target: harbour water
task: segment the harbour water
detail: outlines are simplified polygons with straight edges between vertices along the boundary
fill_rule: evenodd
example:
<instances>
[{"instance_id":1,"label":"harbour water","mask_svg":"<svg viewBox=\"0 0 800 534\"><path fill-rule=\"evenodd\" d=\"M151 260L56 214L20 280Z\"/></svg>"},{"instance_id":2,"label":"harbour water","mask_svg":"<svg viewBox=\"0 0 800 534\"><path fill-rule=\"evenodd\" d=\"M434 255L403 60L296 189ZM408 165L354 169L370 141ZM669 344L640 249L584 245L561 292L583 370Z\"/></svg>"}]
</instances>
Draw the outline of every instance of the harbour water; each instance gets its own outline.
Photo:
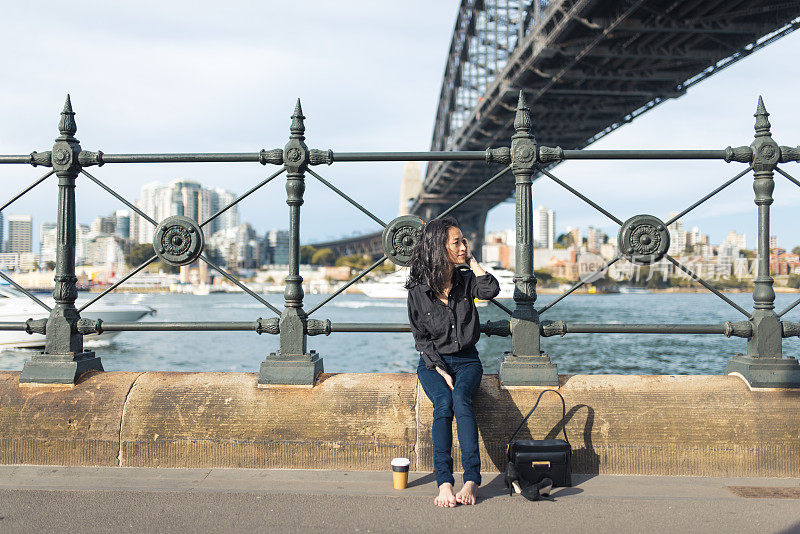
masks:
<instances>
[{"instance_id":1,"label":"harbour water","mask_svg":"<svg viewBox=\"0 0 800 534\"><path fill-rule=\"evenodd\" d=\"M569 334L563 337L543 338L542 346L563 374L720 374L730 356L746 351L746 340L715 335ZM251 332L122 332L109 345L92 347L101 358L107 371L257 371L264 357L278 348L278 336ZM744 320L744 316L711 293L571 295L543 315L543 319L591 323L720 323ZM325 372L414 372L418 359L410 333L334 333L329 336L308 337L308 346L323 356ZM146 321L250 321L275 315L245 293L203 295L151 294L142 295L112 294L104 298L120 302L136 301L157 309L157 313ZM374 299L355 294L341 295L316 312L311 318L329 319L333 322L407 322L405 300ZM511 347L510 338L482 336L478 348L487 373L497 372L500 356ZM33 350L0 352L0 370L20 370ZM478 310L482 321L506 319L506 313L491 304ZM745 309L752 309L752 294L739 293L727 295ZM775 310L780 311L797 298L798 294L777 294ZM800 341L794 338L785 340L784 355L798 357ZM308 310L323 299L326 295L306 295L305 306ZM282 295L272 294L265 298L282 309ZM784 316L785 320L800 321L799 307ZM537 307L554 300L555 295L540 295ZM512 309L514 301L502 301Z\"/></svg>"}]
</instances>

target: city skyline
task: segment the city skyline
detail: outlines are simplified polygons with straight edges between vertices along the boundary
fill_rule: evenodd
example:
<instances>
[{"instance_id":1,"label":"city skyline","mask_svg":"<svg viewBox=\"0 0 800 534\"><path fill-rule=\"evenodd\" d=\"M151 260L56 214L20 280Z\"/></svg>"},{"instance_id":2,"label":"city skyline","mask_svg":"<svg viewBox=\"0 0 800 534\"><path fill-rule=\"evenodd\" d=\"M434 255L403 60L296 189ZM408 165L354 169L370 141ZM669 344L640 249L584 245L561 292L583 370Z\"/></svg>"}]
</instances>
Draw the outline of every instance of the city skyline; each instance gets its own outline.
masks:
<instances>
[{"instance_id":1,"label":"city skyline","mask_svg":"<svg viewBox=\"0 0 800 534\"><path fill-rule=\"evenodd\" d=\"M535 206L533 210L534 216L534 241L537 248L552 248L559 236L576 232L583 238L588 239L590 250L599 248L593 245L598 236L606 235L608 239L616 241L616 233L611 234L604 232L597 223L585 227L568 225L559 227L555 224L556 213L545 206ZM693 245L701 241L706 244L721 245L727 242L735 243L739 249L752 250L756 247L747 248L747 234L738 232L737 228L730 229L726 236L718 241L711 239L709 234L702 234L699 225L693 225L687 230L681 219L668 226L672 235L684 236L671 239L670 254L680 253L687 245ZM30 233L30 247L20 251L41 254L41 248L46 230L55 231L55 222L47 221L39 223L39 242L33 239L33 230L36 226L35 219L32 214L9 213L4 218L9 222L22 220ZM127 219L126 224L131 229L137 224L145 223L149 227L153 226L129 210L117 210L110 216L97 216L89 222L78 222L76 226L89 228L96 233L109 233L101 231L104 221L116 215L118 225L121 216ZM235 206L220 218L217 227L231 228L238 225L239 217ZM12 252L8 247L12 232L3 221L4 215L0 212L0 236L6 236L5 240L0 241L0 252ZM779 241L779 236L773 233L770 237L770 248L780 247L789 250L800 245L800 241L790 242ZM120 237L128 238L137 243L152 243L152 232L143 235L145 240L138 240L132 229L129 233L119 233ZM164 184L153 182L142 187L142 192L147 191L156 195L158 190L169 190ZM255 232L266 237L277 232L286 232L285 228L257 229L253 227ZM486 236L503 233L513 236L514 228L486 229ZM204 187L196 181L181 179L171 183L190 183ZM171 205L165 216L181 214ZM336 237L343 239L351 236L346 234ZM197 213L190 213L190 217L196 219ZM313 241L303 241L303 244L313 244ZM253 226L248 220L241 223ZM140 199L136 201L138 208L140 203ZM205 211L197 211L205 216ZM215 234L218 230L208 236Z\"/></svg>"}]
</instances>

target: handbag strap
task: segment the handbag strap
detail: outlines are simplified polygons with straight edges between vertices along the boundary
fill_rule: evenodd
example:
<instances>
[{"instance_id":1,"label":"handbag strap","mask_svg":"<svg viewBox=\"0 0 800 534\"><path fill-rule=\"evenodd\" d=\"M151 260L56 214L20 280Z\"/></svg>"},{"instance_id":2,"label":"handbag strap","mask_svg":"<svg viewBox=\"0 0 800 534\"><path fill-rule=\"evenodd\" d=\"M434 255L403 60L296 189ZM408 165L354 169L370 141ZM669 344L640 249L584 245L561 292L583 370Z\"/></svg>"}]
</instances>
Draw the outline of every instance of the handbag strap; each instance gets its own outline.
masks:
<instances>
[{"instance_id":1,"label":"handbag strap","mask_svg":"<svg viewBox=\"0 0 800 534\"><path fill-rule=\"evenodd\" d=\"M557 390L548 389L541 392L536 402L533 407L520 424L512 436L508 443L507 452L510 451L510 446L516 436L536 409L543 395L548 392L552 392L556 394L560 397L562 405L562 421L564 422L562 429L566 443L569 445L569 441L566 432L566 423L564 420L566 415L565 402L564 398Z\"/></svg>"}]
</instances>

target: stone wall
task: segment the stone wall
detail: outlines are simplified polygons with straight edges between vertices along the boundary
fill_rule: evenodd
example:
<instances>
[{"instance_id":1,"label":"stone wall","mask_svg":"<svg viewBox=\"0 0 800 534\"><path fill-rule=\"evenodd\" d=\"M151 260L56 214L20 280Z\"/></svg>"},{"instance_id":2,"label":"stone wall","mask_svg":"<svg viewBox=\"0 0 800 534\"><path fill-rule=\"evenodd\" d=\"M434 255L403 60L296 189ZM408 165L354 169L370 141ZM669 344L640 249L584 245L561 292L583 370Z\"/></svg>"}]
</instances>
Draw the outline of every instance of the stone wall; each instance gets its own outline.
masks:
<instances>
[{"instance_id":1,"label":"stone wall","mask_svg":"<svg viewBox=\"0 0 800 534\"><path fill-rule=\"evenodd\" d=\"M258 387L256 373L94 373L86 376L75 386L19 386L19 372L0 372L0 464L23 464L180 467L309 468L360 470L385 469L393 456L409 456L415 470L432 471L431 423L432 407L413 374L323 374L316 387L288 386ZM800 476L800 389L753 390L737 376L669 376L561 375L559 389L567 403L566 431L574 451L574 472L583 473L726 476ZM475 400L484 472L504 469L506 443L543 388L529 387L501 388L496 375L485 375ZM562 431L560 401L554 394L547 394L519 438L555 437ZM460 465L457 436L454 430L454 454L456 469Z\"/></svg>"}]
</instances>

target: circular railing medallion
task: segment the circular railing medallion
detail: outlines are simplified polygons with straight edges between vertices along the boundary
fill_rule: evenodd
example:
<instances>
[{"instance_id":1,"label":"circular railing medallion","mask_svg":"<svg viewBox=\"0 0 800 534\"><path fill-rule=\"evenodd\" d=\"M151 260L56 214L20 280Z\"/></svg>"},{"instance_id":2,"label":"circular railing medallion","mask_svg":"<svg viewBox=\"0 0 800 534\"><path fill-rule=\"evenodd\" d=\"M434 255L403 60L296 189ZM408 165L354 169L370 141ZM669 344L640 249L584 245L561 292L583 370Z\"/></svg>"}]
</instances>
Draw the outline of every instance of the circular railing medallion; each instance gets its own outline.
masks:
<instances>
[{"instance_id":1,"label":"circular railing medallion","mask_svg":"<svg viewBox=\"0 0 800 534\"><path fill-rule=\"evenodd\" d=\"M153 241L154 249L159 258L168 264L176 266L186 265L196 260L203 251L204 246L202 230L194 220L184 216L172 216L163 220L156 228Z\"/></svg>"},{"instance_id":2,"label":"circular railing medallion","mask_svg":"<svg viewBox=\"0 0 800 534\"><path fill-rule=\"evenodd\" d=\"M403 215L390 222L383 231L381 243L385 254L394 263L401 266L407 266L410 260L412 250L419 241L424 223L419 217L412 215Z\"/></svg>"},{"instance_id":3,"label":"circular railing medallion","mask_svg":"<svg viewBox=\"0 0 800 534\"><path fill-rule=\"evenodd\" d=\"M625 222L620 229L618 239L619 251L630 261L640 264L650 264L659 261L669 249L670 243L670 236L666 226L659 218L649 215L636 215Z\"/></svg>"}]
</instances>

